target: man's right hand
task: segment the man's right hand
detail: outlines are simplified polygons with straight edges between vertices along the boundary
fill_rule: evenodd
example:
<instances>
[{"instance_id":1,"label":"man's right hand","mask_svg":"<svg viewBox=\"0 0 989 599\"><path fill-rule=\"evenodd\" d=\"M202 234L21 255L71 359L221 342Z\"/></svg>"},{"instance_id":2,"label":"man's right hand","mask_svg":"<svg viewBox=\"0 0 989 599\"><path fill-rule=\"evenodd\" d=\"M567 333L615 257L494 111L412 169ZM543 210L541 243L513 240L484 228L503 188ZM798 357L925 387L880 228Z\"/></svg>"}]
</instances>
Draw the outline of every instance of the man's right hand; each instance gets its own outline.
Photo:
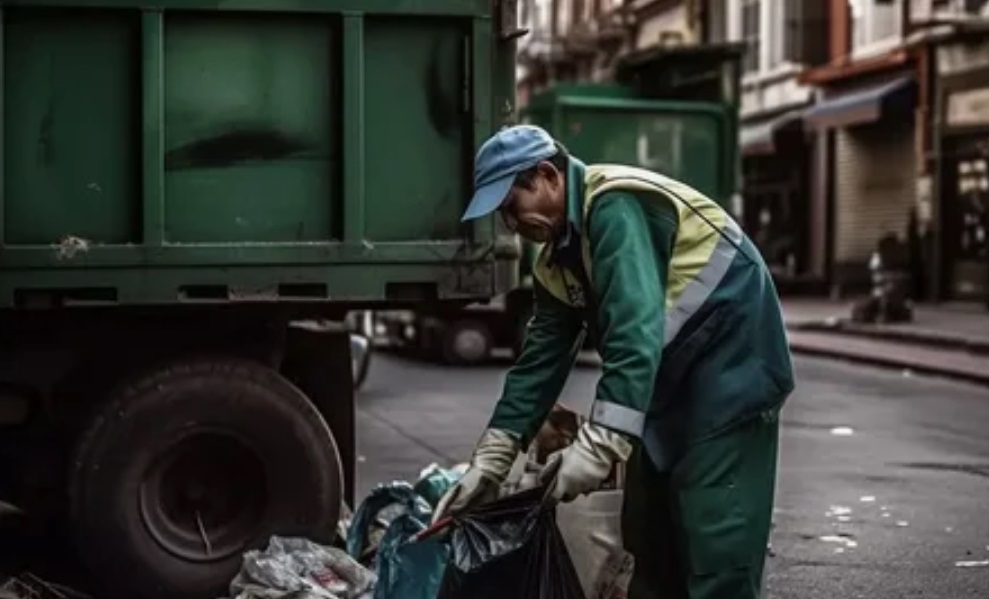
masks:
<instances>
[{"instance_id":1,"label":"man's right hand","mask_svg":"<svg viewBox=\"0 0 989 599\"><path fill-rule=\"evenodd\" d=\"M432 522L436 523L445 516L455 514L464 510L496 499L501 485L507 477L521 449L519 439L515 434L499 429L487 429L477 444L472 456L469 468L462 478L442 497L434 511Z\"/></svg>"}]
</instances>

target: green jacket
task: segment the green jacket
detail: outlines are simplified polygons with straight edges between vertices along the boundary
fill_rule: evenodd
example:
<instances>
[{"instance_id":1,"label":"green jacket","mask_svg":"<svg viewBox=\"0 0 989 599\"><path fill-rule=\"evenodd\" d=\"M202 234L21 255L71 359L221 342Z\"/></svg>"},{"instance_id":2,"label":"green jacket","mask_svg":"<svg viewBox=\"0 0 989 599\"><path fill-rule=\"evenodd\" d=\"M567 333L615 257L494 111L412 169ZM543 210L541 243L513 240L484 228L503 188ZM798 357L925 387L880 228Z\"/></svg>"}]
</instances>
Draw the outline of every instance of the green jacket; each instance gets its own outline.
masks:
<instances>
[{"instance_id":1,"label":"green jacket","mask_svg":"<svg viewBox=\"0 0 989 599\"><path fill-rule=\"evenodd\" d=\"M758 251L722 207L688 186L645 170L614 165L585 165L573 158L567 173L568 232L558 241L544 245L534 267L535 314L529 324L521 355L506 377L504 390L488 426L516 432L527 446L559 396L586 333L592 334L602 359L602 369L590 415L591 421L642 441L657 467L668 468L689 445L727 430L782 404L795 385L780 305L769 272Z\"/></svg>"}]
</instances>

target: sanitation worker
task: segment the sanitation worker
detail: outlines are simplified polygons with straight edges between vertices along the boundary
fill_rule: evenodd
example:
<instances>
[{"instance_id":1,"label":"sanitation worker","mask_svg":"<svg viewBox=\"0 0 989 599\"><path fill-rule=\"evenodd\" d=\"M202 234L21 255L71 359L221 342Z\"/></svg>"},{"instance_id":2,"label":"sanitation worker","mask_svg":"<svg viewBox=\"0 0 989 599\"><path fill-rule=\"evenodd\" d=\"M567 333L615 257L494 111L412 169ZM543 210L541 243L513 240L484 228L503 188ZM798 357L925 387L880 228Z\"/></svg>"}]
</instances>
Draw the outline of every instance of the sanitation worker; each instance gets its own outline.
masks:
<instances>
[{"instance_id":1,"label":"sanitation worker","mask_svg":"<svg viewBox=\"0 0 989 599\"><path fill-rule=\"evenodd\" d=\"M474 196L463 217L466 222L498 211L509 229L543 246L534 266L534 311L519 358L507 375L501 397L473 453L468 471L438 504L434 521L495 498L519 452L525 450L560 394L587 331L597 343L603 365L589 416L573 444L551 457L544 481L557 500L568 501L599 488L618 463L627 462L622 522L623 541L636 560L629 598L747 599L760 596L774 499L780 410L795 384L779 300L763 259L732 218L712 200L683 183L644 169L608 164L585 165L539 127L524 125L503 129L483 144L475 159Z\"/></svg>"}]
</instances>

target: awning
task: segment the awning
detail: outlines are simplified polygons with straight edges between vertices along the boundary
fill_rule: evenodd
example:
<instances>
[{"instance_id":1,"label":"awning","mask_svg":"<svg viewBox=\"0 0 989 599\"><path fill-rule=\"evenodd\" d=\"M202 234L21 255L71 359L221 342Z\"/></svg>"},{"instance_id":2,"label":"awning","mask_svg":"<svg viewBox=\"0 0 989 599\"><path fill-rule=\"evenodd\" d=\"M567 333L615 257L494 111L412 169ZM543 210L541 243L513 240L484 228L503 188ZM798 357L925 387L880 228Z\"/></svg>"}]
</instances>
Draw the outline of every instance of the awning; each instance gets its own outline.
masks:
<instances>
[{"instance_id":1,"label":"awning","mask_svg":"<svg viewBox=\"0 0 989 599\"><path fill-rule=\"evenodd\" d=\"M767 122L748 126L742 126L739 138L741 153L745 155L767 155L776 153L786 138L795 134L802 136L804 132L803 120L804 116L804 110L794 110Z\"/></svg>"},{"instance_id":2,"label":"awning","mask_svg":"<svg viewBox=\"0 0 989 599\"><path fill-rule=\"evenodd\" d=\"M914 108L916 101L916 84L912 76L905 76L886 83L867 88L863 88L823 100L808 111L806 118L811 125L818 129L837 128L875 122L889 115L908 115Z\"/></svg>"}]
</instances>

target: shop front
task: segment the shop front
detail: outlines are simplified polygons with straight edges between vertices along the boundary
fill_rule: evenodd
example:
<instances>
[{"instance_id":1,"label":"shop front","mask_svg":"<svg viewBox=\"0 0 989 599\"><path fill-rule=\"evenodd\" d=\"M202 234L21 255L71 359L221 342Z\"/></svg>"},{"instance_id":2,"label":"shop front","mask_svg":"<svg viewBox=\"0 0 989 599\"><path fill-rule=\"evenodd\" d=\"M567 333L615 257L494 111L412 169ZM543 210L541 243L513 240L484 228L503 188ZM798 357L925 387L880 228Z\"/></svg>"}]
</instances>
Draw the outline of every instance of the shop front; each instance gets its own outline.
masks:
<instances>
[{"instance_id":1,"label":"shop front","mask_svg":"<svg viewBox=\"0 0 989 599\"><path fill-rule=\"evenodd\" d=\"M958 40L938 47L938 97L942 116L937 138L937 163L941 240L940 247L942 267L939 278L941 296L944 300L989 302L989 43Z\"/></svg>"},{"instance_id":2,"label":"shop front","mask_svg":"<svg viewBox=\"0 0 989 599\"><path fill-rule=\"evenodd\" d=\"M831 237L832 267L832 286L840 295L867 292L871 284L870 259L879 248L896 248L892 255L898 256L898 267L910 270L913 278L920 280L923 276L916 261L908 258L917 254L912 228L915 224L918 171L915 144L917 129L915 113L918 88L913 71L897 69L866 77L833 81L824 90L823 98L806 114L807 123L829 141L833 225Z\"/></svg>"},{"instance_id":3,"label":"shop front","mask_svg":"<svg viewBox=\"0 0 989 599\"><path fill-rule=\"evenodd\" d=\"M812 268L810 168L812 148L808 141L804 126L803 109L794 109L758 123L750 121L743 126L740 136L740 145L742 157L743 195L742 225L752 240L759 248L772 271L779 287L785 292L797 292L805 290L821 280L820 274Z\"/></svg>"}]
</instances>

